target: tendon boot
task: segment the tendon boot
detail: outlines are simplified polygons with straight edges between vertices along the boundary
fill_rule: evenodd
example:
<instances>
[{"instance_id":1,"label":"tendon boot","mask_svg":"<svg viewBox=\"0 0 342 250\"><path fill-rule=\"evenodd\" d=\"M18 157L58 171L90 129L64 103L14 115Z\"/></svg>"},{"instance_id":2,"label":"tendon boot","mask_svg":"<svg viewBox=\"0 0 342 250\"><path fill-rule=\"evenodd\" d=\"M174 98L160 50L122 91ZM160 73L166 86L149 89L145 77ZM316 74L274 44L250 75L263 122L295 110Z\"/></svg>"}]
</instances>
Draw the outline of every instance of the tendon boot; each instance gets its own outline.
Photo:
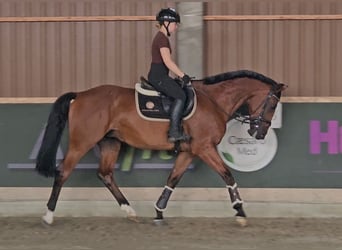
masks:
<instances>
[{"instance_id":1,"label":"tendon boot","mask_svg":"<svg viewBox=\"0 0 342 250\"><path fill-rule=\"evenodd\" d=\"M190 139L191 138L187 135L183 133L181 126L182 115L184 106L184 102L180 99L176 99L172 105L171 109L170 120L170 128L168 134L168 141L171 142L182 141L186 141Z\"/></svg>"}]
</instances>

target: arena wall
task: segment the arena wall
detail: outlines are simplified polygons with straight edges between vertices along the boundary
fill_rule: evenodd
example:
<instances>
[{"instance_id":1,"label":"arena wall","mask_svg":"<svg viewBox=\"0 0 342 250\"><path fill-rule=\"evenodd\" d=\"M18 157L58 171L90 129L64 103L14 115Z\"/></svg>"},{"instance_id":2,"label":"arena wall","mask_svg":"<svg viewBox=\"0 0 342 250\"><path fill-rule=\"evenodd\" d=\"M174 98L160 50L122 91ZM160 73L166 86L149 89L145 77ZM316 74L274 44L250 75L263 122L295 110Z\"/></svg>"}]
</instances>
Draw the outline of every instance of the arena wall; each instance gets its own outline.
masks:
<instances>
[{"instance_id":1,"label":"arena wall","mask_svg":"<svg viewBox=\"0 0 342 250\"><path fill-rule=\"evenodd\" d=\"M325 144L321 155L309 155L308 128L310 120L320 121L324 130L330 121L339 123L340 117L342 89L340 82L342 72L337 66L341 65L342 19L341 14L342 2L337 0L248 0L244 1L232 0L224 2L210 1L202 3L196 15L201 15L203 38L202 43L195 43L196 49L201 52L202 59L198 76L206 76L238 69L250 69L290 85L282 98L284 105L283 120L285 124L276 134L281 137L278 155L265 170L247 175L235 171L248 216L285 217L289 216L306 217L341 217L340 151L333 155L328 153ZM31 150L47 117L49 106L58 96L67 91L79 91L107 83L131 88L141 75L147 75L150 59L150 44L156 30L153 23L154 15L161 7L172 6L187 10L181 2L132 1L40 0L0 0L0 111L1 141L0 216L43 215L53 180L42 179L30 168L34 161ZM225 217L233 215L226 189L213 177L214 184L208 182L202 187L198 184L191 186L186 183L192 179L191 173L172 196L166 216L202 216ZM107 190L94 181L83 179L81 170L63 191L56 216L124 216ZM158 184L150 186L124 185L123 189L140 216L154 216L153 204L159 195L168 172L159 170ZM174 56L186 71L191 58L181 57L177 52L184 51L176 46L176 38L172 38ZM11 162L24 167L29 164L29 169L9 168ZM311 178L315 169L321 171L321 178ZM40 109L38 119L31 123L36 111L31 107ZM119 172L119 177L124 183L127 173ZM303 148L296 151L298 139ZM17 130L11 122L22 125ZM297 170L290 167L297 167L300 174L295 176ZM14 108L23 113L13 112ZM15 130L7 130L7 125ZM92 173L88 169L85 176ZM293 163L299 159L301 163Z\"/></svg>"},{"instance_id":2,"label":"arena wall","mask_svg":"<svg viewBox=\"0 0 342 250\"><path fill-rule=\"evenodd\" d=\"M188 15L195 15L195 19L203 20L202 28L198 28L203 34L203 41L195 42L194 53L190 50L187 58L181 49L180 64L197 78L239 69L250 69L266 75L290 86L285 96L341 96L342 88L339 82L342 73L337 66L341 64L341 58L342 22L341 18L342 2L337 0L274 0L219 1L200 2L201 6L195 8L199 11L192 12L184 6L184 2L129 1L43 0L0 0L0 97L56 97L67 91L78 91L106 83L129 87L133 87L142 74L146 76L150 61L150 43L156 31L153 19L156 12L162 7L170 6L178 7L187 14L182 17L186 22ZM200 33L189 31L187 40L180 25L181 41L190 40ZM173 39L173 54L176 61L178 48ZM197 64L199 74L190 67ZM196 58L200 53L202 60Z\"/></svg>"}]
</instances>

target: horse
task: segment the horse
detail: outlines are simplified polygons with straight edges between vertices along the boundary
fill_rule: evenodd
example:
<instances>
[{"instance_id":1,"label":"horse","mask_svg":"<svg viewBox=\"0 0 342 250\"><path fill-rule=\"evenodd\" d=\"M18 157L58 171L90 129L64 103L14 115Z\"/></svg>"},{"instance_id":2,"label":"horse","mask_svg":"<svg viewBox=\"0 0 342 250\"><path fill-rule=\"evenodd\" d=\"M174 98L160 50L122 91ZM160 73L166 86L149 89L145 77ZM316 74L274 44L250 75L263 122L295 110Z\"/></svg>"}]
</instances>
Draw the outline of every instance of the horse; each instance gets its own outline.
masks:
<instances>
[{"instance_id":1,"label":"horse","mask_svg":"<svg viewBox=\"0 0 342 250\"><path fill-rule=\"evenodd\" d=\"M118 203L121 209L127 213L127 217L133 220L137 218L136 213L116 183L114 176L114 166L119 156L120 148L123 143L142 149L161 150L173 150L176 144L167 141L168 122L143 119L138 113L135 102L135 89L122 87L107 84L98 86L79 92L69 92L62 95L55 101L50 112L36 163L36 169L39 174L48 177L55 177L50 197L47 204L47 212L42 218L44 223L53 224L53 215L62 186L68 178L79 161L94 146L99 147L100 157L97 174L99 178L109 190ZM233 118L236 111L243 105L247 105L249 114L247 121L249 125L248 133L258 139L264 139L270 126L277 105L280 100L281 93L287 86L259 73L248 70L239 70L206 77L200 80L193 80L191 84L196 96L196 107L191 117L183 121L184 131L190 136L192 140L178 142L178 150L174 165L167 179L166 184L154 207L156 214L155 221L164 221L163 213L166 209L169 198L192 160L197 157L218 173L226 185L232 206L236 211L235 220L242 226L247 225L247 217L243 207L243 201L240 196L237 184L229 168L220 157L217 148L226 131L226 123ZM69 132L68 149L63 160L56 167L56 153L63 132L67 123Z\"/></svg>"}]
</instances>

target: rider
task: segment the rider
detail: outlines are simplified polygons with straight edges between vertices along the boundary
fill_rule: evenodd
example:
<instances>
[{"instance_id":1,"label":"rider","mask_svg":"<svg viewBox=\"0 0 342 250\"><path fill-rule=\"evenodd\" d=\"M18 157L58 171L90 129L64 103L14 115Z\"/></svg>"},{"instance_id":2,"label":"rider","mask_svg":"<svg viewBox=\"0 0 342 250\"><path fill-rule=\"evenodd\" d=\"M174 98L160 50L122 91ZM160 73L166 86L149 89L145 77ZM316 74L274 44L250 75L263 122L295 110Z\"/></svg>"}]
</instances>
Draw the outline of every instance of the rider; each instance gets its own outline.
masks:
<instances>
[{"instance_id":1,"label":"rider","mask_svg":"<svg viewBox=\"0 0 342 250\"><path fill-rule=\"evenodd\" d=\"M186 98L185 94L181 87L174 79L169 76L169 70L177 76L181 78L184 84L189 84L191 80L189 76L182 71L171 58L171 50L169 38L172 32L176 31L178 23L180 23L180 15L172 8L168 8L166 9L161 9L155 18L158 22L157 26L159 30L155 36L152 43L152 60L150 70L148 74L148 79L158 91L174 99L171 109L170 120L170 126L168 134L168 140L171 142L187 140L189 137L183 133L181 124L183 109L185 104Z\"/></svg>"}]
</instances>

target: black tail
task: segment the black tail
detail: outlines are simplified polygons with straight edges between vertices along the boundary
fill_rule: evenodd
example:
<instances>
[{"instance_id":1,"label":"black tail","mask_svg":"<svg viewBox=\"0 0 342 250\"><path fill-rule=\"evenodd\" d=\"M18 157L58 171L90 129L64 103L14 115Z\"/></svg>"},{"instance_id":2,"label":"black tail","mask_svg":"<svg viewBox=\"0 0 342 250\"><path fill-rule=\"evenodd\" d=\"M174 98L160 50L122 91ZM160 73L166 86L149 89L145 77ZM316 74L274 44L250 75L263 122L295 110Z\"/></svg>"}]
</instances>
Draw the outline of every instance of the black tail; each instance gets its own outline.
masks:
<instances>
[{"instance_id":1,"label":"black tail","mask_svg":"<svg viewBox=\"0 0 342 250\"><path fill-rule=\"evenodd\" d=\"M57 151L62 135L64 129L68 118L69 109L70 105L70 101L76 98L77 94L72 92L63 95L58 98L53 105L52 109L50 113L42 142L37 158L36 166L36 170L42 175L47 177L51 177L55 175L56 165L56 155Z\"/></svg>"}]
</instances>

